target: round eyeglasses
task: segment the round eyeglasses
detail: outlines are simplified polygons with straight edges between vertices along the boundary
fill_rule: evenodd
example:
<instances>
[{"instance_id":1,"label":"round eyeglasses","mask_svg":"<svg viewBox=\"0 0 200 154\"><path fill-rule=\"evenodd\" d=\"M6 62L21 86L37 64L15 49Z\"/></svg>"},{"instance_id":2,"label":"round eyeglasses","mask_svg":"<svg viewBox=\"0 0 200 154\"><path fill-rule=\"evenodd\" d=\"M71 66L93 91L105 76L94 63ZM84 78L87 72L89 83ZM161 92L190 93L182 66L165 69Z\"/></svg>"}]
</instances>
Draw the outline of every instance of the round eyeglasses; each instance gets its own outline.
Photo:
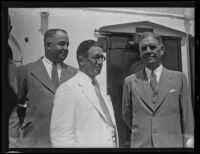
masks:
<instances>
[{"instance_id":1,"label":"round eyeglasses","mask_svg":"<svg viewBox=\"0 0 200 154\"><path fill-rule=\"evenodd\" d=\"M103 62L107 59L106 58L104 55L96 55L90 58L86 57L88 59L94 63L99 62Z\"/></svg>"}]
</instances>

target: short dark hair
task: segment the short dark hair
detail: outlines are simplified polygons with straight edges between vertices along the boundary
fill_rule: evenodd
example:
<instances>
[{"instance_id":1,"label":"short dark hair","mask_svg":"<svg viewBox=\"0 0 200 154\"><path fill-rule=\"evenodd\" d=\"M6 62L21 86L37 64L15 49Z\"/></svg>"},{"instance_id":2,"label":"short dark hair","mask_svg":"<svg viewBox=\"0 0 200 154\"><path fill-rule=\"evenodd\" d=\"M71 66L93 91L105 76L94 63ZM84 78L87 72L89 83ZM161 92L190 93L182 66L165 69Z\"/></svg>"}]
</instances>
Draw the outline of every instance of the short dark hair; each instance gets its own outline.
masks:
<instances>
[{"instance_id":1,"label":"short dark hair","mask_svg":"<svg viewBox=\"0 0 200 154\"><path fill-rule=\"evenodd\" d=\"M56 34L58 32L56 31L61 31L67 34L68 34L65 30L61 29L50 29L46 31L44 35L44 43L46 43L47 39L48 38L49 38Z\"/></svg>"},{"instance_id":2,"label":"short dark hair","mask_svg":"<svg viewBox=\"0 0 200 154\"><path fill-rule=\"evenodd\" d=\"M86 40L82 42L81 42L77 49L77 61L79 56L87 57L88 55L88 51L92 46L93 48L93 46L102 48L102 44L101 43L94 40Z\"/></svg>"},{"instance_id":3,"label":"short dark hair","mask_svg":"<svg viewBox=\"0 0 200 154\"><path fill-rule=\"evenodd\" d=\"M145 32L141 34L139 38L139 45L140 43L144 38L151 37L158 41L160 45L163 45L163 43L160 35L157 34L152 32Z\"/></svg>"}]
</instances>

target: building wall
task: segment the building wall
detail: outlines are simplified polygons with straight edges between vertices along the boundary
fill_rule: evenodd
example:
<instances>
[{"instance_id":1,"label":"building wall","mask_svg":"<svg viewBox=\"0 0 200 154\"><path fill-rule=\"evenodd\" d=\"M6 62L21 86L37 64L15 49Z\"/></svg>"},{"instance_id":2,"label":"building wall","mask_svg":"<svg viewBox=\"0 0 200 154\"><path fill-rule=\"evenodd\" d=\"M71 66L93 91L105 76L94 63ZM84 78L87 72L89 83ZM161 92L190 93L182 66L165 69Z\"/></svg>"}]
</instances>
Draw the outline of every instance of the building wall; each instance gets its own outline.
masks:
<instances>
[{"instance_id":1,"label":"building wall","mask_svg":"<svg viewBox=\"0 0 200 154\"><path fill-rule=\"evenodd\" d=\"M102 9L94 8L29 8L10 8L9 10L13 27L11 34L16 38L20 46L23 59L23 65L36 60L44 54L43 36L39 30L40 28L40 12L44 11L49 13L49 28L60 28L64 29L68 32L70 40L69 53L67 58L65 62L75 67L79 67L76 60L76 54L77 46L84 40L88 39L92 39L97 40L93 31L103 26L110 25L127 23L132 22L145 21L145 20L166 26L174 29L194 35L194 24L193 20L186 20L182 17L173 16L169 15L148 15L144 13L129 13L117 11L113 11L110 9L106 11ZM182 55L182 62L183 72L185 72L188 79L190 79L189 64L188 58L189 52L188 48L187 37L183 38L181 43ZM103 67L102 72L98 77L101 83L106 89L106 62ZM25 42L25 37L29 38L29 42ZM15 48L11 42L12 48Z\"/></svg>"}]
</instances>

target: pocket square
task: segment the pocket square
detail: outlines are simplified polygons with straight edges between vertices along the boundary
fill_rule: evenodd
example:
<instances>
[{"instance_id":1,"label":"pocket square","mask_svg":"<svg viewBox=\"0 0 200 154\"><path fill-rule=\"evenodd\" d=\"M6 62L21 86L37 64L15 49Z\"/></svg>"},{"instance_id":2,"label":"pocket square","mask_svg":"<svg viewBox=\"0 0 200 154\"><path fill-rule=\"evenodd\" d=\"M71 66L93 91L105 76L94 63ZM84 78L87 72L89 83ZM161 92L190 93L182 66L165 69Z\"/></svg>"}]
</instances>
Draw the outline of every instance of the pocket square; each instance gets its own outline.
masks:
<instances>
[{"instance_id":1,"label":"pocket square","mask_svg":"<svg viewBox=\"0 0 200 154\"><path fill-rule=\"evenodd\" d=\"M172 89L168 92L175 92L177 90L174 89Z\"/></svg>"}]
</instances>

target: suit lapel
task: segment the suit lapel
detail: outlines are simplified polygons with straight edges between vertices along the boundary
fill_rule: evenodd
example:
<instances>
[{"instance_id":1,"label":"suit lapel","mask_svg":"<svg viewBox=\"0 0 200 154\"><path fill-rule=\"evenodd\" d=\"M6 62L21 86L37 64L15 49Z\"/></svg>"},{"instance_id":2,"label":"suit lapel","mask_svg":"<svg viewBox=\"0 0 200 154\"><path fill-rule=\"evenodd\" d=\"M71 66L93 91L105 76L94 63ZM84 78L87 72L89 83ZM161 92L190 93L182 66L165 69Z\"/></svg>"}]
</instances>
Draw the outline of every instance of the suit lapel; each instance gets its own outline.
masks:
<instances>
[{"instance_id":1,"label":"suit lapel","mask_svg":"<svg viewBox=\"0 0 200 154\"><path fill-rule=\"evenodd\" d=\"M138 93L138 94L142 99L143 101L146 105L151 111L152 112L154 108L151 102L151 100L149 96L147 94L146 89L148 89L149 84L148 80L146 76L145 70L143 69L142 71L136 74L135 83L135 88Z\"/></svg>"},{"instance_id":2,"label":"suit lapel","mask_svg":"<svg viewBox=\"0 0 200 154\"><path fill-rule=\"evenodd\" d=\"M115 125L116 124L115 121L114 113L110 104L112 104L111 100L109 100L107 95L105 94L107 93L102 92L102 96L108 109L110 115L112 120L112 123Z\"/></svg>"},{"instance_id":3,"label":"suit lapel","mask_svg":"<svg viewBox=\"0 0 200 154\"><path fill-rule=\"evenodd\" d=\"M74 75L75 75L76 72L75 69L74 69L67 65L63 63L61 69L61 73L60 84L61 84L69 79Z\"/></svg>"},{"instance_id":4,"label":"suit lapel","mask_svg":"<svg viewBox=\"0 0 200 154\"><path fill-rule=\"evenodd\" d=\"M77 74L78 79L77 82L78 80L80 87L81 85L82 91L86 97L87 97L89 101L87 101L93 105L93 106L98 112L102 118L106 121L107 121L106 118L106 117L99 103L99 101L96 95L95 90L92 88L93 87L88 84L90 83L87 83Z\"/></svg>"},{"instance_id":5,"label":"suit lapel","mask_svg":"<svg viewBox=\"0 0 200 154\"><path fill-rule=\"evenodd\" d=\"M45 67L42 61L42 58L40 58L31 69L30 71L32 76L35 78L44 86L50 91L54 94L55 94L55 87L53 85Z\"/></svg>"},{"instance_id":6,"label":"suit lapel","mask_svg":"<svg viewBox=\"0 0 200 154\"><path fill-rule=\"evenodd\" d=\"M159 106L163 103L163 101L168 94L170 89L170 84L169 84L171 79L174 77L170 75L164 67L162 70L162 71L160 79L158 85L158 90L159 94L158 92L157 100L154 107L156 112L156 110L157 110Z\"/></svg>"}]
</instances>

